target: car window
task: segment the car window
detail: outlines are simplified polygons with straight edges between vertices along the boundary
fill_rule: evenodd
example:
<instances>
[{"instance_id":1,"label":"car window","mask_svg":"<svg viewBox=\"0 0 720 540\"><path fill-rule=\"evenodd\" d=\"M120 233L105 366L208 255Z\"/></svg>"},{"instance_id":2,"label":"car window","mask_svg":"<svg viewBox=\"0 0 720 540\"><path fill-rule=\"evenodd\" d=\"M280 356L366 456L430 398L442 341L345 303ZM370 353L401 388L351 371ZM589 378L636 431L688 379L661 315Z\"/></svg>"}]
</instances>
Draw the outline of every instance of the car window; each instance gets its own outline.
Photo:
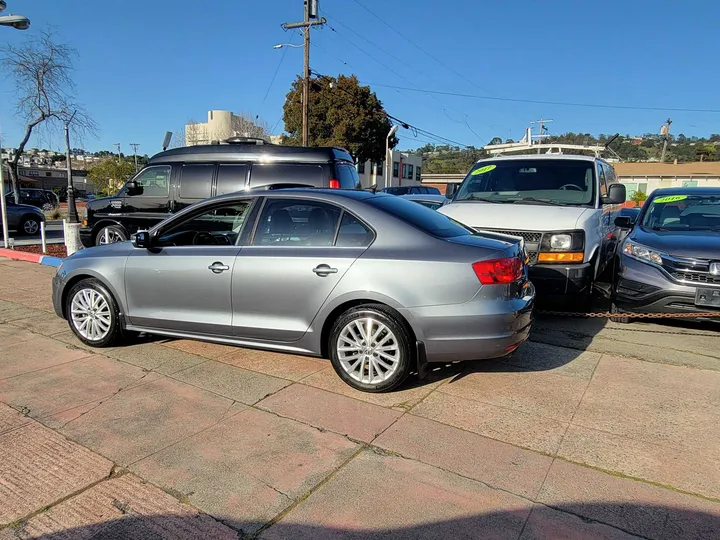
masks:
<instances>
[{"instance_id":1,"label":"car window","mask_svg":"<svg viewBox=\"0 0 720 540\"><path fill-rule=\"evenodd\" d=\"M243 164L237 165L229 165L221 164L218 169L217 186L216 194L219 195L231 193L243 190L246 183L247 165Z\"/></svg>"},{"instance_id":2,"label":"car window","mask_svg":"<svg viewBox=\"0 0 720 540\"><path fill-rule=\"evenodd\" d=\"M316 187L323 187L324 183L323 181L324 177L322 166L313 164L254 164L251 170L250 181L250 186L260 186L276 184L298 184Z\"/></svg>"},{"instance_id":3,"label":"car window","mask_svg":"<svg viewBox=\"0 0 720 540\"><path fill-rule=\"evenodd\" d=\"M257 226L252 245L260 246L332 246L340 215L340 209L328 204L309 200L287 199L268 199L264 207Z\"/></svg>"},{"instance_id":4,"label":"car window","mask_svg":"<svg viewBox=\"0 0 720 540\"><path fill-rule=\"evenodd\" d=\"M368 200L367 203L431 235L444 238L468 235L475 232L451 219L420 204L400 197L391 197L379 196Z\"/></svg>"},{"instance_id":5,"label":"car window","mask_svg":"<svg viewBox=\"0 0 720 540\"><path fill-rule=\"evenodd\" d=\"M339 247L367 247L372 241L374 237L374 233L355 217L351 214L344 212L340 224L335 245Z\"/></svg>"},{"instance_id":6,"label":"car window","mask_svg":"<svg viewBox=\"0 0 720 540\"><path fill-rule=\"evenodd\" d=\"M246 219L251 204L246 201L224 205L191 217L162 231L157 241L159 246L197 246L220 245L235 245Z\"/></svg>"},{"instance_id":7,"label":"car window","mask_svg":"<svg viewBox=\"0 0 720 540\"><path fill-rule=\"evenodd\" d=\"M336 166L338 179L341 189L360 189L361 186L357 170L352 166L344 164L341 164Z\"/></svg>"},{"instance_id":8,"label":"car window","mask_svg":"<svg viewBox=\"0 0 720 540\"><path fill-rule=\"evenodd\" d=\"M184 165L181 170L179 196L182 199L205 199L211 197L211 185L215 166L211 164L193 164L189 165Z\"/></svg>"},{"instance_id":9,"label":"car window","mask_svg":"<svg viewBox=\"0 0 720 540\"><path fill-rule=\"evenodd\" d=\"M167 197L169 193L169 182L171 167L166 165L161 166L154 166L148 167L139 173L134 179L138 185L138 190L132 193L132 196L146 196Z\"/></svg>"},{"instance_id":10,"label":"car window","mask_svg":"<svg viewBox=\"0 0 720 540\"><path fill-rule=\"evenodd\" d=\"M427 190L428 194L439 195L441 195L441 193L439 189L434 187L426 187L425 189Z\"/></svg>"},{"instance_id":11,"label":"car window","mask_svg":"<svg viewBox=\"0 0 720 540\"><path fill-rule=\"evenodd\" d=\"M608 180L606 174L606 169L603 163L598 162L599 186L601 196L607 196L607 182Z\"/></svg>"},{"instance_id":12,"label":"car window","mask_svg":"<svg viewBox=\"0 0 720 540\"><path fill-rule=\"evenodd\" d=\"M402 195L409 194L410 192L410 188L408 187L391 187L387 188L384 188L382 191L389 194L394 195Z\"/></svg>"}]
</instances>

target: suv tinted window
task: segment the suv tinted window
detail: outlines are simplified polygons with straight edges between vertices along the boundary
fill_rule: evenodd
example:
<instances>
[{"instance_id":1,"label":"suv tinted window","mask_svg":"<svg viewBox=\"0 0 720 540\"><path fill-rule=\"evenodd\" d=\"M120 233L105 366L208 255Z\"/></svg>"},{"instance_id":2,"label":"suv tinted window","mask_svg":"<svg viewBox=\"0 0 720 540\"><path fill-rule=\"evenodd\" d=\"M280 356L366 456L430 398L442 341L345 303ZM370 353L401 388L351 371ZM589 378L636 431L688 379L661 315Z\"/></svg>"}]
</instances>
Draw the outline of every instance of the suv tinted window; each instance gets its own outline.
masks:
<instances>
[{"instance_id":1,"label":"suv tinted window","mask_svg":"<svg viewBox=\"0 0 720 540\"><path fill-rule=\"evenodd\" d=\"M390 187L382 190L384 192L393 195L405 195L410 193L411 189L410 187Z\"/></svg>"},{"instance_id":2,"label":"suv tinted window","mask_svg":"<svg viewBox=\"0 0 720 540\"><path fill-rule=\"evenodd\" d=\"M332 245L335 233L340 216L340 209L331 205L319 202L293 199L268 199L259 220L253 241L253 245L259 246L328 246Z\"/></svg>"},{"instance_id":3,"label":"suv tinted window","mask_svg":"<svg viewBox=\"0 0 720 540\"><path fill-rule=\"evenodd\" d=\"M247 165L243 164L237 165L227 165L221 164L218 169L217 186L216 194L219 195L240 191L245 188L246 181Z\"/></svg>"},{"instance_id":4,"label":"suv tinted window","mask_svg":"<svg viewBox=\"0 0 720 540\"><path fill-rule=\"evenodd\" d=\"M321 165L311 164L254 164L251 170L250 185L254 187L267 185L288 183L306 185L316 187L325 187L323 169Z\"/></svg>"},{"instance_id":5,"label":"suv tinted window","mask_svg":"<svg viewBox=\"0 0 720 540\"><path fill-rule=\"evenodd\" d=\"M368 200L368 204L374 206L431 235L445 238L468 235L474 232L446 216L410 200L397 197L385 197L379 196Z\"/></svg>"},{"instance_id":6,"label":"suv tinted window","mask_svg":"<svg viewBox=\"0 0 720 540\"><path fill-rule=\"evenodd\" d=\"M336 165L337 177L339 181L341 189L358 189L361 187L357 170L352 166L344 164Z\"/></svg>"},{"instance_id":7,"label":"suv tinted window","mask_svg":"<svg viewBox=\"0 0 720 540\"><path fill-rule=\"evenodd\" d=\"M206 164L193 164L191 165L183 165L181 173L179 196L182 199L204 199L211 197L211 186L214 169L214 165Z\"/></svg>"}]
</instances>

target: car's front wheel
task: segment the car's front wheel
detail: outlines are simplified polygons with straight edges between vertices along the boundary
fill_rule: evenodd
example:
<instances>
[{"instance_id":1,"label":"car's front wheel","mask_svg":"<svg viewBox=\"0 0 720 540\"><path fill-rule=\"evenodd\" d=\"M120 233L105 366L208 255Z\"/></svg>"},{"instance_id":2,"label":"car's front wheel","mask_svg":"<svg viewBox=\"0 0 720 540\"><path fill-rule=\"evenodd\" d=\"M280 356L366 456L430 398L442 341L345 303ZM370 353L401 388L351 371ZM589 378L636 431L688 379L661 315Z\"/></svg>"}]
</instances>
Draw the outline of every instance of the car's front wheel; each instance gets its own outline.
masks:
<instances>
[{"instance_id":1,"label":"car's front wheel","mask_svg":"<svg viewBox=\"0 0 720 540\"><path fill-rule=\"evenodd\" d=\"M88 278L81 281L74 285L67 295L66 306L66 314L70 327L76 336L85 344L96 347L106 347L115 344L122 337L122 330L119 318L119 310L116 302L112 295L102 283L96 279Z\"/></svg>"},{"instance_id":2,"label":"car's front wheel","mask_svg":"<svg viewBox=\"0 0 720 540\"><path fill-rule=\"evenodd\" d=\"M33 216L27 216L22 219L22 221L18 230L21 234L30 236L38 234L40 227L41 220Z\"/></svg>"},{"instance_id":3,"label":"car's front wheel","mask_svg":"<svg viewBox=\"0 0 720 540\"><path fill-rule=\"evenodd\" d=\"M381 392L390 390L401 384L408 376L412 362L412 351L409 334L405 325L393 311L381 305L368 304L351 308L342 314L333 324L329 337L328 350L333 367L342 380L355 389L367 392Z\"/></svg>"}]
</instances>

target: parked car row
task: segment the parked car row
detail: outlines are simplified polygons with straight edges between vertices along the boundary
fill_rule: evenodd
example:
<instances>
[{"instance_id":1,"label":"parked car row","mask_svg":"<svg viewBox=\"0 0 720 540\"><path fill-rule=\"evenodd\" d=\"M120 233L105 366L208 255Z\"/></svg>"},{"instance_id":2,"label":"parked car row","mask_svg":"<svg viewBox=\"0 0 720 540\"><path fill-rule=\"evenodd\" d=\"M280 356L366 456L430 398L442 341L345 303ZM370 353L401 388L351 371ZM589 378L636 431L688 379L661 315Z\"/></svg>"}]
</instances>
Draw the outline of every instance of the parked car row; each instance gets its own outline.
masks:
<instances>
[{"instance_id":1,"label":"parked car row","mask_svg":"<svg viewBox=\"0 0 720 540\"><path fill-rule=\"evenodd\" d=\"M89 201L81 239L89 247L64 260L53 281L53 307L83 342L95 347L108 346L135 332L201 339L243 346L328 357L340 378L353 387L368 392L387 391L402 383L411 371L423 377L430 364L509 356L529 337L536 294L576 299L589 297L593 284L607 269L616 270L617 310L647 309L720 309L720 271L716 246L720 195L698 191L655 194L635 217L624 215L625 187L619 183L610 163L600 158L568 155L499 156L477 162L450 199L439 193L402 193L361 190L351 156L344 149L287 147L243 142L176 149L158 154L114 196ZM698 236L697 242L679 240L686 252L680 253L672 244L682 233Z\"/></svg>"},{"instance_id":2,"label":"parked car row","mask_svg":"<svg viewBox=\"0 0 720 540\"><path fill-rule=\"evenodd\" d=\"M41 223L45 221L45 216L41 210L35 206L24 204L17 204L13 200L6 200L6 207L8 227L9 231L13 231L19 235L31 236L40 234ZM0 232L4 228L0 219Z\"/></svg>"}]
</instances>

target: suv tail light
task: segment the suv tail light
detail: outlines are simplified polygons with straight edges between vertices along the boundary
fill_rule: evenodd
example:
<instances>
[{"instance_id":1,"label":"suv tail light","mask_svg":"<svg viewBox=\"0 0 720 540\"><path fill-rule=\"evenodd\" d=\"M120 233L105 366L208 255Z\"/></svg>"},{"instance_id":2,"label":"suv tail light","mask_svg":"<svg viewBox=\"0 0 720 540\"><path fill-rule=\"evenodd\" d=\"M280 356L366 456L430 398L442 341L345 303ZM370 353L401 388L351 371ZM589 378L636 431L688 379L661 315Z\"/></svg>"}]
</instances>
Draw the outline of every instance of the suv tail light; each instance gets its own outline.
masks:
<instances>
[{"instance_id":1,"label":"suv tail light","mask_svg":"<svg viewBox=\"0 0 720 540\"><path fill-rule=\"evenodd\" d=\"M473 269L479 280L483 285L512 283L523 278L523 268L522 261L518 258L504 258L477 262L472 264Z\"/></svg>"},{"instance_id":2,"label":"suv tail light","mask_svg":"<svg viewBox=\"0 0 720 540\"><path fill-rule=\"evenodd\" d=\"M340 187L340 181L336 179L330 179L329 184L329 188L334 189L339 189Z\"/></svg>"}]
</instances>

